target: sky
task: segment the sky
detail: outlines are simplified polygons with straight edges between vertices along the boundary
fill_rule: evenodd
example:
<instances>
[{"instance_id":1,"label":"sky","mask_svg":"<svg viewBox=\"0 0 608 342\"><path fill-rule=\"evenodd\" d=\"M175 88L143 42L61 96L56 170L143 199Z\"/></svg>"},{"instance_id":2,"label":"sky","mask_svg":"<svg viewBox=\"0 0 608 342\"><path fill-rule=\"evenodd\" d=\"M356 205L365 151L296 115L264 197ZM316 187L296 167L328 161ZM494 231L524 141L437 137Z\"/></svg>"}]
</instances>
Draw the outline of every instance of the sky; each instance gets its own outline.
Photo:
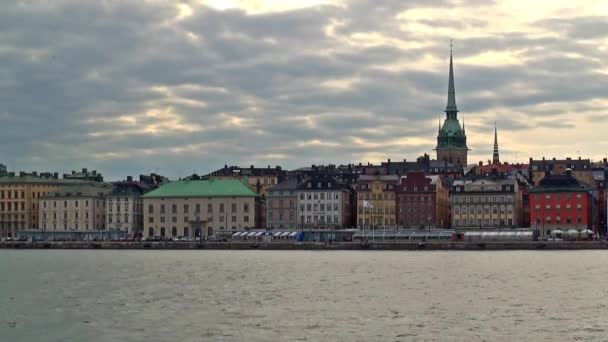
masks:
<instances>
[{"instance_id":1,"label":"sky","mask_svg":"<svg viewBox=\"0 0 608 342\"><path fill-rule=\"evenodd\" d=\"M376 163L385 160L413 160L426 152L434 157L438 122L446 106L450 44L453 39L454 68L459 119L466 122L470 163L491 160L494 128L496 122L502 161L525 162L531 157L582 157L596 160L606 157L608 118L608 1L514 0L405 0L311 0L101 1L61 0L49 1L17 0L4 3L0 16L0 160L13 171L26 170L67 172L84 168L100 170L108 180L152 172L175 178L195 173L203 174L227 165L282 166L289 169L315 164Z\"/></svg>"}]
</instances>

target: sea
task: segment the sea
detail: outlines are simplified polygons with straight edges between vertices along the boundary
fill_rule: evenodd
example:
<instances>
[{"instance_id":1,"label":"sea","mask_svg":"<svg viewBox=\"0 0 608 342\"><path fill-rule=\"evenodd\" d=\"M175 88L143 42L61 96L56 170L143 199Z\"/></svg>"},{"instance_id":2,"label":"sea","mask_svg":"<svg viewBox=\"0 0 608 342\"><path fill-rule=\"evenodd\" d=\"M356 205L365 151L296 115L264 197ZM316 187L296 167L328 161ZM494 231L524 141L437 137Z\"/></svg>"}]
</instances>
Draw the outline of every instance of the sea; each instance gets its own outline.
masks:
<instances>
[{"instance_id":1,"label":"sea","mask_svg":"<svg viewBox=\"0 0 608 342\"><path fill-rule=\"evenodd\" d=\"M608 341L608 252L602 251L252 251L62 250L0 250L0 342L54 341L410 341Z\"/></svg>"}]
</instances>

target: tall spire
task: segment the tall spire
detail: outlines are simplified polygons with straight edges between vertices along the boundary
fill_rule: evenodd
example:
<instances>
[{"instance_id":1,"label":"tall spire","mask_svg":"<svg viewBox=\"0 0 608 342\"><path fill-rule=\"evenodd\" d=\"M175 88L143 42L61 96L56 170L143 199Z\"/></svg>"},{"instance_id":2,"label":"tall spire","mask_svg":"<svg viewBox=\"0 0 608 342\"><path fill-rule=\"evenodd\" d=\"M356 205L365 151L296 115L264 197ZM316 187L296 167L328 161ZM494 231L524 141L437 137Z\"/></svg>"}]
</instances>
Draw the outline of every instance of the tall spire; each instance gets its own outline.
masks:
<instances>
[{"instance_id":1,"label":"tall spire","mask_svg":"<svg viewBox=\"0 0 608 342\"><path fill-rule=\"evenodd\" d=\"M497 134L496 121L495 123L495 131L494 142L493 159L492 163L495 165L496 165L500 164L499 155L498 145Z\"/></svg>"},{"instance_id":2,"label":"tall spire","mask_svg":"<svg viewBox=\"0 0 608 342\"><path fill-rule=\"evenodd\" d=\"M449 72L449 76L448 97L447 104L445 112L447 113L449 118L455 119L458 111L456 104L455 93L454 77L453 70L452 45L452 40L450 43L450 53Z\"/></svg>"}]
</instances>

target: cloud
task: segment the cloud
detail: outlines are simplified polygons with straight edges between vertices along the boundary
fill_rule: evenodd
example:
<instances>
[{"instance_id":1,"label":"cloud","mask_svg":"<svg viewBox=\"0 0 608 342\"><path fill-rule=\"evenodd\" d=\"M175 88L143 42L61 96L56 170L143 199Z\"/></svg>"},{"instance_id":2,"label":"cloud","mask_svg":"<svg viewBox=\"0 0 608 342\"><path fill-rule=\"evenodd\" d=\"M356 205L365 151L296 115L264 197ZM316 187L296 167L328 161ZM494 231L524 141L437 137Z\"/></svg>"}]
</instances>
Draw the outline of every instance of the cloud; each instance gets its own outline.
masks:
<instances>
[{"instance_id":1,"label":"cloud","mask_svg":"<svg viewBox=\"0 0 608 342\"><path fill-rule=\"evenodd\" d=\"M596 15L601 9L590 3L571 8L571 2L557 1L542 6L519 0L506 2L434 0L430 1L240 1L173 4L159 0L140 3L62 0L53 2L17 1L6 4L0 14L0 94L2 130L0 161L13 169L69 170L84 167L100 169L111 180L154 170L174 178L195 172L204 173L228 164L281 165L286 168L317 164L413 159L424 152L433 155L438 119L442 118L446 100L449 41L453 37L457 101L472 150L470 161L485 160L491 156L494 121L498 124L502 160L525 161L530 156L557 154L557 158L580 151L595 159L605 155L601 140L608 102L605 96L608 81L606 19Z\"/></svg>"}]
</instances>

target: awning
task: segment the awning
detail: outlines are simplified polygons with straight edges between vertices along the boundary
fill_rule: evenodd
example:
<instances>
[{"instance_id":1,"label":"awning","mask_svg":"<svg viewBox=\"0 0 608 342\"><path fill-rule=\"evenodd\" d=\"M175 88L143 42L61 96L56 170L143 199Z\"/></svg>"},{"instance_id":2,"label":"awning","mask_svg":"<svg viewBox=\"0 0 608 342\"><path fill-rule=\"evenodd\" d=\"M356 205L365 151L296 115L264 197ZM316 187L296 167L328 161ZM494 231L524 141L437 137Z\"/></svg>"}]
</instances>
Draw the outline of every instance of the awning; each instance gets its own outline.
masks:
<instances>
[{"instance_id":1,"label":"awning","mask_svg":"<svg viewBox=\"0 0 608 342\"><path fill-rule=\"evenodd\" d=\"M255 235L256 237L261 235L265 232L257 232Z\"/></svg>"},{"instance_id":2,"label":"awning","mask_svg":"<svg viewBox=\"0 0 608 342\"><path fill-rule=\"evenodd\" d=\"M297 232L293 232L289 235L292 236L296 236L297 234Z\"/></svg>"},{"instance_id":3,"label":"awning","mask_svg":"<svg viewBox=\"0 0 608 342\"><path fill-rule=\"evenodd\" d=\"M281 234L281 232L274 232L272 233L273 237L279 237Z\"/></svg>"}]
</instances>

